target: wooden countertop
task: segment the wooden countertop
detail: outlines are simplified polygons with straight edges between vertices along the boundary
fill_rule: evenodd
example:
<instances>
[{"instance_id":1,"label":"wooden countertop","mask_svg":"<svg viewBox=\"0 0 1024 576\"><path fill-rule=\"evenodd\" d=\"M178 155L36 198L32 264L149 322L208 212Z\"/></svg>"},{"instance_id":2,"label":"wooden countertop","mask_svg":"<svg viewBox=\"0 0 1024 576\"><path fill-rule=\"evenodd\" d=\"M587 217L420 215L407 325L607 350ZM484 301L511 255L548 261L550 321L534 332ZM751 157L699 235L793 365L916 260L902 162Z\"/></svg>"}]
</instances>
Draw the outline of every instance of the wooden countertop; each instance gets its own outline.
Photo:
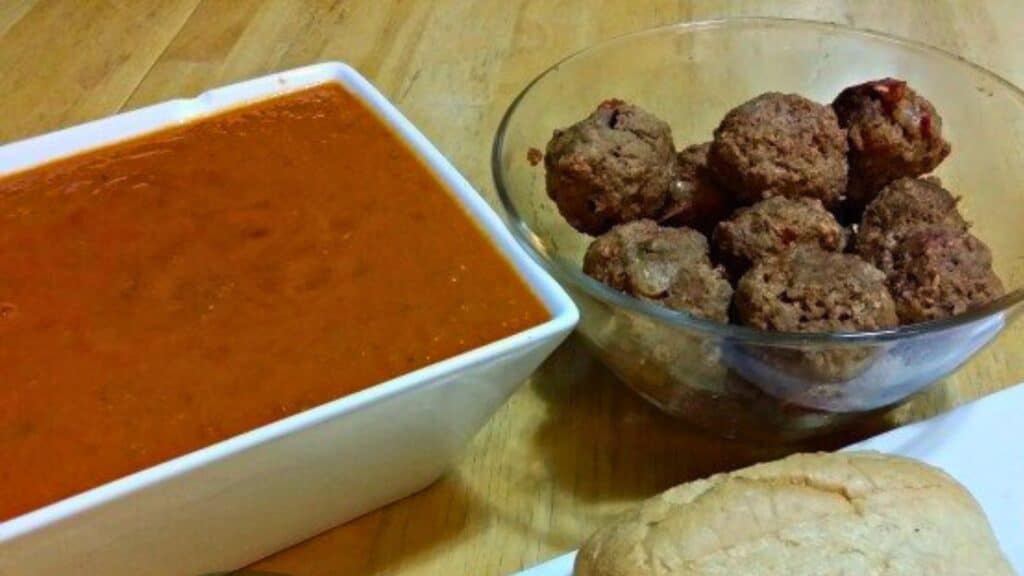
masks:
<instances>
[{"instance_id":1,"label":"wooden countertop","mask_svg":"<svg viewBox=\"0 0 1024 576\"><path fill-rule=\"evenodd\" d=\"M998 72L1019 85L1024 84L1024 4L1013 0L979 3L945 0L738 2L682 0L578 1L372 0L346 2L274 0L136 0L132 2L8 0L0 4L0 140L8 141L246 78L317 61L345 60L364 72L491 201L495 199L487 162L491 140L501 114L515 93L538 72L563 55L605 38L659 24L729 15L776 15L834 21L911 37L951 50ZM260 563L260 570L299 575L374 574L506 574L573 548L596 526L625 507L673 484L773 455L773 451L704 437L686 430L627 391L571 340L518 392L477 437L461 462L439 484ZM1014 355L1024 341L1019 324L947 381L899 410L844 437L820 441L817 446L835 446L883 426L927 416L1024 379L1024 360Z\"/></svg>"}]
</instances>

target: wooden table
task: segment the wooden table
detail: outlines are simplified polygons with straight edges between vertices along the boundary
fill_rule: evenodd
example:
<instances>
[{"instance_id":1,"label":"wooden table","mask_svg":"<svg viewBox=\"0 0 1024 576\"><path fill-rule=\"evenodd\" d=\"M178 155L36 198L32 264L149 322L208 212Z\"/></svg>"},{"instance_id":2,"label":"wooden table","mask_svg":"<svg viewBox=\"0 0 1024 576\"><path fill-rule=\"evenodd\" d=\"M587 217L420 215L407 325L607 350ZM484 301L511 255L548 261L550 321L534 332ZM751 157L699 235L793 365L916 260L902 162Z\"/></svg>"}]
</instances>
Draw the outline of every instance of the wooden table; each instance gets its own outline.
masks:
<instances>
[{"instance_id":1,"label":"wooden table","mask_svg":"<svg viewBox=\"0 0 1024 576\"><path fill-rule=\"evenodd\" d=\"M342 59L356 66L387 94L491 201L495 200L486 157L499 117L515 93L538 72L563 55L610 36L674 21L740 14L767 14L835 21L916 38L961 54L1024 85L1024 4L1014 0L984 3L949 0L739 2L670 0L574 1L371 0L347 2L271 0L178 0L88 1L6 0L0 3L0 140L11 140L249 77L317 61ZM478 436L461 462L436 486L264 561L261 570L304 575L367 574L506 574L575 547L593 528L628 505L678 482L773 455L778 451L715 440L689 432L629 393L590 358L575 341L570 341L519 391ZM1024 343L1024 331L1018 326L945 383L888 416L882 426L927 416L1024 379L1024 362L1012 353ZM818 445L836 445L850 438L832 438Z\"/></svg>"}]
</instances>

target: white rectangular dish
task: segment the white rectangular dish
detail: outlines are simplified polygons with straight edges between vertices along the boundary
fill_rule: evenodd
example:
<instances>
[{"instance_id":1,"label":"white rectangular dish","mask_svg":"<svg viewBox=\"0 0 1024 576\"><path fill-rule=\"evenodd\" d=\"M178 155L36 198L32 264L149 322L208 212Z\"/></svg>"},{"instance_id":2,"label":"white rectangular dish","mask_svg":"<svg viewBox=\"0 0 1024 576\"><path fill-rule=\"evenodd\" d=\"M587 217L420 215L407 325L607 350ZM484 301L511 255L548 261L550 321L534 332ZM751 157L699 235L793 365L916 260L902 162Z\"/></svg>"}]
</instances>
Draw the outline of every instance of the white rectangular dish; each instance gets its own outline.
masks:
<instances>
[{"instance_id":1,"label":"white rectangular dish","mask_svg":"<svg viewBox=\"0 0 1024 576\"><path fill-rule=\"evenodd\" d=\"M7 173L245 104L321 83L336 82L365 102L428 166L547 308L551 318L540 325L331 402L136 473L0 524L0 576L94 574L117 576L201 574L237 568L422 488L437 480L481 426L575 326L579 314L568 295L521 250L492 209L426 139L386 99L353 69L340 63L326 63L272 75L210 91L190 100L176 100L0 147L0 173Z\"/></svg>"},{"instance_id":2,"label":"white rectangular dish","mask_svg":"<svg viewBox=\"0 0 1024 576\"><path fill-rule=\"evenodd\" d=\"M871 450L915 458L943 469L967 487L978 501L988 517L1003 550L1018 573L1024 574L1024 451L1016 440L1024 436L1024 424L1020 416L1024 411L1024 382L934 418L897 429L848 447L844 450ZM575 553L570 553L522 572L517 576L572 576Z\"/></svg>"}]
</instances>

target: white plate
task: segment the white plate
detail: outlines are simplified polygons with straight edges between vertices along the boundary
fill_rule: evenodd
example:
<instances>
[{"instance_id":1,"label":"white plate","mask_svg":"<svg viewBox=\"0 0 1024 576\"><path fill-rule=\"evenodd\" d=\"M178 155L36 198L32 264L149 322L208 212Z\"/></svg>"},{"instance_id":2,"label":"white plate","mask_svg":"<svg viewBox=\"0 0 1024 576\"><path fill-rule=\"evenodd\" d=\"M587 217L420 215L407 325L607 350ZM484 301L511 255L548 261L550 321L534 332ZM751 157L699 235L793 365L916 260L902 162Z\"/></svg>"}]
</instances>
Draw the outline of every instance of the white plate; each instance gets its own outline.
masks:
<instances>
[{"instance_id":1,"label":"white plate","mask_svg":"<svg viewBox=\"0 0 1024 576\"><path fill-rule=\"evenodd\" d=\"M848 447L844 450L872 450L915 458L945 470L968 488L979 502L989 519L1004 551L1017 572L1024 575L1024 382L929 420L909 425ZM519 576L571 576L575 553L570 553L520 573Z\"/></svg>"}]
</instances>

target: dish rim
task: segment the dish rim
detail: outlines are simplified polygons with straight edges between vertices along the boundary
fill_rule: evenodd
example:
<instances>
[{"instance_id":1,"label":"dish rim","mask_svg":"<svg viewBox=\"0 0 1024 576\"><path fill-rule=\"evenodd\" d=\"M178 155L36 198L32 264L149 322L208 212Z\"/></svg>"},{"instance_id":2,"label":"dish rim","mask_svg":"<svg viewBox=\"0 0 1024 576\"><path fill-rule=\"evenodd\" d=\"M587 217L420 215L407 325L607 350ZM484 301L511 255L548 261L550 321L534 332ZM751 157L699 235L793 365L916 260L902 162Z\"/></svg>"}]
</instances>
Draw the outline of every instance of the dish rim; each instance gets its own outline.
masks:
<instances>
[{"instance_id":1,"label":"dish rim","mask_svg":"<svg viewBox=\"0 0 1024 576\"><path fill-rule=\"evenodd\" d=\"M493 140L491 152L492 179L514 237L530 256L551 275L605 304L649 317L674 328L700 332L721 339L746 344L776 346L824 345L845 346L888 343L909 337L940 333L1008 312L1024 300L1024 287L1015 289L985 306L952 317L880 330L841 332L774 332L733 324L724 324L666 308L629 296L585 275L579 267L546 255L542 242L522 218L512 199L502 163L506 133L520 105L534 87L565 64L590 53L616 44L669 33L683 34L703 31L748 28L786 27L804 30L815 30L864 38L925 53L954 65L963 66L994 81L1018 101L1024 113L1024 91L1005 78L955 53L918 41L879 31L852 27L832 22L795 18L756 16L742 16L679 22L615 36L575 51L557 61L532 79L515 97L502 116Z\"/></svg>"}]
</instances>

